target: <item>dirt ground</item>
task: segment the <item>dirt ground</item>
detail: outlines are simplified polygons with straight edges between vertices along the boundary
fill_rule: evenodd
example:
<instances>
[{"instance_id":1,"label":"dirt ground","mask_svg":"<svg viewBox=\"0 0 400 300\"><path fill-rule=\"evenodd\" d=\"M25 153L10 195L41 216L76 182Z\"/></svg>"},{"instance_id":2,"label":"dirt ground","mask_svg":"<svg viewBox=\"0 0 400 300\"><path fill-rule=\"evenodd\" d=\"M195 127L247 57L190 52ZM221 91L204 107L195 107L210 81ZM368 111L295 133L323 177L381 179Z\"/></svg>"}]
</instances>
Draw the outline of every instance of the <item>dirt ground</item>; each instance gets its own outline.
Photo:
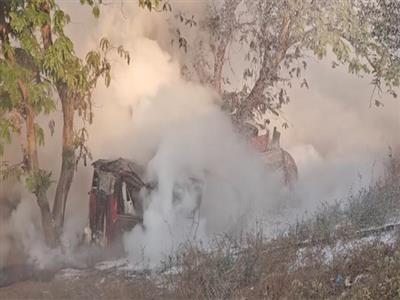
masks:
<instances>
[{"instance_id":1,"label":"dirt ground","mask_svg":"<svg viewBox=\"0 0 400 300\"><path fill-rule=\"evenodd\" d=\"M125 299L178 299L169 291L157 283L157 278L150 274L132 274L117 272L110 270L101 271L97 270L85 270L68 269L58 272L53 278L32 278L24 281L20 281L11 285L0 288L0 300L41 299Z\"/></svg>"}]
</instances>

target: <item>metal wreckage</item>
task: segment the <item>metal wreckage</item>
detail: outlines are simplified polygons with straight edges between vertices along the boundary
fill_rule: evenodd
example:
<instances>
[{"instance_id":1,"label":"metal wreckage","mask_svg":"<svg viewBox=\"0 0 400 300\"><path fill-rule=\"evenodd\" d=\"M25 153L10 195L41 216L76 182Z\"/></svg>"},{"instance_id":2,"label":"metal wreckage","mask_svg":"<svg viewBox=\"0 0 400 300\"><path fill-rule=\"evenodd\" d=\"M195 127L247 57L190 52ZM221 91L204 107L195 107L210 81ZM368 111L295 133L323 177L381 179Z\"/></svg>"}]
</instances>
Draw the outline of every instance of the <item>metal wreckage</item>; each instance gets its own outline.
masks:
<instances>
[{"instance_id":1,"label":"metal wreckage","mask_svg":"<svg viewBox=\"0 0 400 300\"><path fill-rule=\"evenodd\" d=\"M158 187L156 182L147 183L143 181L145 171L145 167L126 159L120 158L115 160L99 159L92 164L94 169L89 203L89 227L85 229L86 237L90 243L105 247L120 239L123 232L131 229L136 226L142 226L145 207L144 198L146 193L150 193ZM279 174L284 184L290 188L297 179L297 167L295 161L288 152L281 148L279 142L280 134L275 127L272 136L268 133L259 136L257 131L252 130L249 137L252 145L263 155L267 168ZM193 210L187 213L188 218L194 218L199 211L202 195L203 183L200 179L189 177L183 181L175 184L173 191L173 205L178 205L181 201L183 194L188 191L195 196L196 205Z\"/></svg>"}]
</instances>

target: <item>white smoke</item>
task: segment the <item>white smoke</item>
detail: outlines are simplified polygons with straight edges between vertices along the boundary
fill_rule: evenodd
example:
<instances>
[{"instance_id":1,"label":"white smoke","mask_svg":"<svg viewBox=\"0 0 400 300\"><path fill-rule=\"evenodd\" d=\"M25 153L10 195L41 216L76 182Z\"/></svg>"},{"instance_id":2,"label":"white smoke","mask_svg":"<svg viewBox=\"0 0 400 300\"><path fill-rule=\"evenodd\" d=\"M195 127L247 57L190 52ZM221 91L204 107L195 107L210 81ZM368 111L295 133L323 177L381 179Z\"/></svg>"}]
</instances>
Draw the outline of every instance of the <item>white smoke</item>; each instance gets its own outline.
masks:
<instances>
[{"instance_id":1,"label":"white smoke","mask_svg":"<svg viewBox=\"0 0 400 300\"><path fill-rule=\"evenodd\" d=\"M132 66L127 66L122 62L117 62L113 67L113 80L109 89L99 90L96 94L96 118L91 131L91 146L95 157L115 158L120 157L130 158L148 167L147 181L158 181L158 189L148 196L149 207L145 210L143 227L137 227L125 237L125 247L132 261L136 262L144 258L153 264L157 263L163 256L172 253L184 240L195 237L204 242L212 235L221 232L240 230L254 223L257 215L265 215L267 211L273 209L282 198L277 195L280 191L278 180L267 173L261 158L235 132L227 116L219 109L217 96L210 90L195 84L186 82L180 77L180 63L161 47L158 41L150 39L142 30L143 24L120 19L110 16L114 23L113 27L109 27L106 15L103 27L98 25L98 30L107 36L124 37L120 40L131 53L133 60ZM189 190L183 196L180 204L173 205L174 186L185 183L191 178L200 179L203 191L199 220L187 218L196 205L196 191ZM128 26L119 24L120 22L131 24ZM114 34L114 29L118 27L118 33Z\"/></svg>"},{"instance_id":2,"label":"white smoke","mask_svg":"<svg viewBox=\"0 0 400 300\"><path fill-rule=\"evenodd\" d=\"M137 128L147 128L146 132L152 132L157 139L154 149L155 154L148 164L148 181L158 181L158 189L149 196L150 204L144 215L144 226L135 228L125 239L125 247L134 261L142 259L142 254L153 263L159 262L163 255L170 254L182 242L194 235L205 243L212 234L244 229L254 221L257 214L262 215L272 208L277 195L272 192L278 189L272 187L275 182L273 176L268 175L261 158L235 133L229 120L212 100L212 94L204 88L182 82L160 89L159 94L150 99L133 114L133 122ZM186 217L196 206L197 189L187 181L191 178L196 178L200 182L196 188L203 190L199 220L195 220ZM179 204L174 204L174 188L180 184L187 188Z\"/></svg>"},{"instance_id":3,"label":"white smoke","mask_svg":"<svg viewBox=\"0 0 400 300\"><path fill-rule=\"evenodd\" d=\"M338 76L324 64L310 68L310 90L292 90L292 101L283 112L291 127L282 134L282 145L288 149L298 163L300 176L297 195L287 195L272 173L268 175L259 156L234 131L226 116L218 108L216 96L211 90L185 81L180 77L180 50L171 47L170 23L160 14L146 12L124 2L124 18L118 4L105 7L99 21L94 21L90 16L90 10L81 7L78 2L64 2L63 6L71 13L72 23L68 29L80 55L97 46L100 39L105 36L115 45L122 44L130 53L132 61L129 66L118 57L112 57L112 80L110 88L99 87L94 94L94 123L90 128L89 146L95 159L124 157L148 166L146 180L159 181L158 189L146 198L149 204L144 216L144 228L138 227L124 237L125 246L131 260L137 262L144 258L153 264L176 249L183 240L196 238L205 242L215 233L241 230L254 224L256 219L273 213L282 206L312 208L320 201L343 197L358 180L358 174L368 177L371 173L373 162L380 159L378 153L385 154L387 144L393 144L400 129L399 102L385 101L387 108L377 112L368 108L368 83L341 72ZM67 250L65 254L53 253L43 247L37 208L33 199L25 197L7 224L7 232L21 239L32 260L45 267L52 260L72 261L74 255L73 251L87 222L88 200L92 170L81 166L75 177L67 206L67 215L63 240ZM173 190L177 183L184 184L190 176L202 181L203 195L198 224L186 217L196 204L195 193L186 192L180 204L173 205ZM47 139L47 146L40 151L47 157L60 157L59 136ZM44 167L53 171L54 176L59 173L59 167L50 160L42 162ZM56 114L57 132L60 133L60 116ZM196 11L204 11L198 0ZM340 82L341 90L330 82ZM48 197L52 199L53 189Z\"/></svg>"},{"instance_id":4,"label":"white smoke","mask_svg":"<svg viewBox=\"0 0 400 300\"><path fill-rule=\"evenodd\" d=\"M386 125L375 126L368 121L372 111L367 109L367 93L352 92L347 86L352 102L348 103L344 93L333 98L318 89L314 94L305 95L306 91L294 90L293 102L285 114L293 126L284 135L283 143L299 162L300 179L296 195L287 195L273 175L267 174L259 157L234 132L228 120L214 102L215 95L205 88L184 82L179 73L179 57L172 56L173 51L165 48L165 28L167 23L160 20L133 22L113 17L112 37L119 36L123 45L130 45L134 63L129 67L119 64L111 89L100 92L101 111L97 110L92 148L97 152L95 157L128 157L148 166L148 177L159 182L158 190L150 195L150 204L144 215L144 228L137 227L125 237L125 245L131 259L136 262L144 257L152 263L175 250L178 245L187 238L193 238L192 221L183 218L182 207L173 205L173 191L175 184L191 176L202 178L204 191L196 237L204 241L216 233L244 229L256 220L285 205L296 209L301 206L311 209L321 201L338 199L345 196L351 189L369 183L377 153L384 154L386 145L380 141L384 135L390 143L396 117L392 110L383 116L375 116L375 122L380 117L392 126L385 134ZM182 204L187 212L194 206L193 193L185 196ZM306 105L297 99L299 97L310 98L313 102ZM98 26L100 32L106 35L110 28ZM320 81L321 75L312 75L316 84ZM95 146L102 139L103 147ZM126 28L121 30L114 34L115 28ZM109 147L105 143L124 147ZM119 26L120 21L131 25ZM325 72L333 72L323 65ZM360 153L365 145L368 150ZM114 120L118 113L118 123ZM315 73L322 72L318 68Z\"/></svg>"}]
</instances>

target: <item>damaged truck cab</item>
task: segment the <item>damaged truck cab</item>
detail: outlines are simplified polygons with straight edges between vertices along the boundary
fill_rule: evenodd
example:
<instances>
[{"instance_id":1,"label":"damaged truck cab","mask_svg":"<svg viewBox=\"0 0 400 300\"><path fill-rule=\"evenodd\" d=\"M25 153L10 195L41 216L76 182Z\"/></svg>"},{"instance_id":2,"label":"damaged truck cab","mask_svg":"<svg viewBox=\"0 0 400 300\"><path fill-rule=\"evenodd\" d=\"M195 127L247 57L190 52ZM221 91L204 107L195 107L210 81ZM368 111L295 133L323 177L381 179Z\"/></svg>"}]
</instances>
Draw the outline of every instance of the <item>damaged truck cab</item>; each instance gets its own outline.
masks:
<instances>
[{"instance_id":1,"label":"damaged truck cab","mask_svg":"<svg viewBox=\"0 0 400 300\"><path fill-rule=\"evenodd\" d=\"M91 189L89 193L90 197L89 204L89 227L85 231L86 238L89 243L104 247L108 246L117 241L121 238L123 232L129 231L134 227L138 225L143 226L143 217L145 206L145 199L149 199L151 194L158 189L158 182L144 183L144 168L129 160L120 158L115 160L108 160L102 159L98 160L93 163L94 170ZM172 192L172 205L186 217L194 221L198 216L202 195L203 181L188 175L175 183ZM193 207L187 208L183 203L183 199L189 195L193 195Z\"/></svg>"},{"instance_id":2,"label":"damaged truck cab","mask_svg":"<svg viewBox=\"0 0 400 300\"><path fill-rule=\"evenodd\" d=\"M111 243L121 236L122 232L132 229L135 225L143 223L143 202L140 196L140 191L145 185L141 178L144 172L143 168L131 161L120 158L116 160L106 160L102 159L98 160L93 163L94 171L90 193L89 210L89 238L90 242L98 245L105 246Z\"/></svg>"},{"instance_id":3,"label":"damaged truck cab","mask_svg":"<svg viewBox=\"0 0 400 300\"><path fill-rule=\"evenodd\" d=\"M150 199L151 193L159 188L157 182L145 183L142 179L146 173L144 167L126 159L119 158L115 160L99 159L92 164L94 168L89 205L89 227L86 231L86 237L90 243L102 246L106 246L121 238L123 231L129 231L136 225L143 226L145 199ZM250 141L254 148L260 152L264 158L266 167L280 176L284 185L292 189L298 175L296 163L290 154L281 147L279 141L280 134L275 127L270 141L269 132L263 135L258 135L258 131L253 125ZM174 183L172 192L171 205L179 211L181 215L192 220L194 225L198 222L204 186L204 176L183 173L182 178L177 179ZM184 199L191 199L189 207L184 203Z\"/></svg>"}]
</instances>

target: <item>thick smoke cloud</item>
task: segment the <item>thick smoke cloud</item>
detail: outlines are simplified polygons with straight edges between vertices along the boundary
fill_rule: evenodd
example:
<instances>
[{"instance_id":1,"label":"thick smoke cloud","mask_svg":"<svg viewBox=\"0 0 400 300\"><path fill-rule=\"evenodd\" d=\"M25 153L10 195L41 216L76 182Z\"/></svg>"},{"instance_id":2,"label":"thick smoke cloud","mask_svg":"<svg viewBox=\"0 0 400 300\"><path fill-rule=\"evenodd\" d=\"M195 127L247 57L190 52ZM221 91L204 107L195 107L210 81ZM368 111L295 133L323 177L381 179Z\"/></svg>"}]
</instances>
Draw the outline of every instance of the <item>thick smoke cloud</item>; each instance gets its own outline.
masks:
<instances>
[{"instance_id":1,"label":"thick smoke cloud","mask_svg":"<svg viewBox=\"0 0 400 300\"><path fill-rule=\"evenodd\" d=\"M112 57L112 82L110 88L98 87L94 95L94 122L90 129L89 145L94 158L129 158L148 166L147 180L158 180L160 188L148 198L149 204L144 221L147 231L138 228L125 236L125 246L132 261L137 262L144 253L148 261L154 263L188 237L193 238L194 233L191 221L183 216L196 204L192 193L186 193L180 206L172 206L173 183L184 181L189 176L199 177L203 183L204 195L198 225L195 229L196 237L205 240L217 232L240 230L254 223L256 218L271 214L282 206L292 208L296 212L302 209L312 209L320 201L343 197L350 190L369 183L370 177L379 175L378 165L386 153L388 145L397 146L400 127L400 101L384 98L385 107L379 109L369 108L370 91L367 78L361 80L347 74L345 70L331 70L327 63L310 63L309 76L310 90L296 89L291 90L292 102L282 112L291 127L283 132L281 144L293 155L298 164L300 177L295 195L288 195L287 191L280 189L276 178L264 169L259 156L234 132L228 120L216 105L217 97L210 89L186 82L180 76L182 52L171 45L171 20L166 20L162 14L144 12L133 5L124 2L123 15L119 5L106 6L103 14L98 21L90 17L90 10L72 2L66 2L61 5L72 15L72 21L68 29L80 55L97 46L101 37L108 37L114 45L122 44L131 54L132 62L129 66L117 56ZM5 257L9 248L4 241L6 236L21 240L33 260L45 266L47 257L60 258L58 252L51 255L41 243L37 206L28 194L21 193L19 206L7 218L7 225L2 227L0 256ZM72 249L87 222L91 168L81 166L76 175L69 200L63 241ZM46 147L41 150L45 157L59 159L60 124L59 120L55 138L48 138ZM190 4L178 2L175 7L181 7L200 17L206 10L204 4ZM49 159L41 163L56 175L60 168ZM10 187L1 182L4 191ZM49 199L53 197L54 189L49 192ZM59 112L52 118L60 120Z\"/></svg>"},{"instance_id":2,"label":"thick smoke cloud","mask_svg":"<svg viewBox=\"0 0 400 300\"><path fill-rule=\"evenodd\" d=\"M154 264L165 255L176 249L180 242L196 237L206 243L209 237L216 233L240 231L253 224L256 217L267 213L277 205L274 201L284 199L277 194L278 180L268 173L261 158L237 135L228 119L213 101L210 92L204 88L189 84L182 83L160 89L160 94L151 99L146 106L137 110L133 115L134 123L145 125L137 127L150 129L154 137L158 137L153 156L148 165L147 182L158 182L158 189L149 195L149 206L144 215L144 227L136 227L125 239L125 245L133 261L142 259L141 253ZM198 216L194 220L188 217L195 208L198 193L202 193L201 208ZM177 186L184 186L179 203L174 203L174 193ZM191 177L198 180L197 185L190 182Z\"/></svg>"}]
</instances>

